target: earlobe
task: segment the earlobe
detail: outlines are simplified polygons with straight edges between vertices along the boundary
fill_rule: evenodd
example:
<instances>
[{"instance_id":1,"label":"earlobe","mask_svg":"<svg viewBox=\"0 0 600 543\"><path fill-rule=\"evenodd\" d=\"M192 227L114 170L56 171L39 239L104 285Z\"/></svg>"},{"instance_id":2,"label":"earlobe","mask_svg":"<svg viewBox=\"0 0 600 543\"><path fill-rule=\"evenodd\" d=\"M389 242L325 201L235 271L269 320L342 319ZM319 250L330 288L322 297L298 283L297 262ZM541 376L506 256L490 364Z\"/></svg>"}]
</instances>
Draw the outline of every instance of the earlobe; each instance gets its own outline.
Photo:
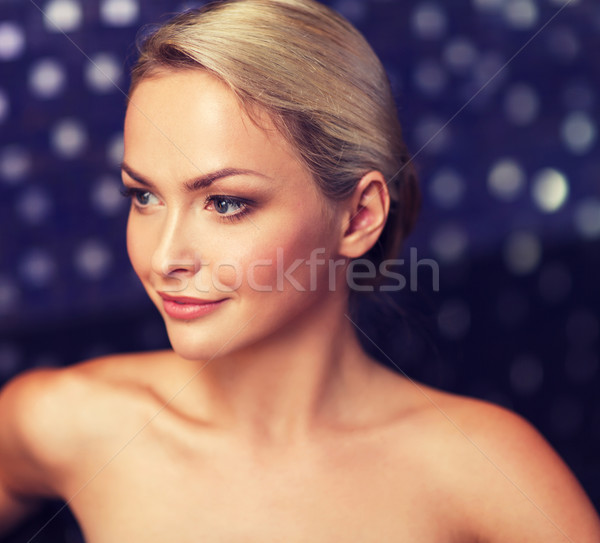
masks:
<instances>
[{"instance_id":1,"label":"earlobe","mask_svg":"<svg viewBox=\"0 0 600 543\"><path fill-rule=\"evenodd\" d=\"M348 208L344 216L344 222L343 235L340 246L340 255L350 258L357 258L369 251L377 241L382 231L388 216L390 203L389 192L383 175L377 171L371 171L360 180L353 194L348 200Z\"/></svg>"}]
</instances>

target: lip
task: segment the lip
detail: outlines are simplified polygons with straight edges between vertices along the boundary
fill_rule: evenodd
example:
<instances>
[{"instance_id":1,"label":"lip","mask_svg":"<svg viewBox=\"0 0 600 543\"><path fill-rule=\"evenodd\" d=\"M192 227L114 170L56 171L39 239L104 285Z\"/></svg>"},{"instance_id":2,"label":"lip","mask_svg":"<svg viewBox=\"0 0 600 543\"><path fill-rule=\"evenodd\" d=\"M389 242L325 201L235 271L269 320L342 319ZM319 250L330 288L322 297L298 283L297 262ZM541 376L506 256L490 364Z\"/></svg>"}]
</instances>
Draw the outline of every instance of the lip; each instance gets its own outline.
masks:
<instances>
[{"instance_id":1,"label":"lip","mask_svg":"<svg viewBox=\"0 0 600 543\"><path fill-rule=\"evenodd\" d=\"M163 307L167 315L173 319L184 320L192 320L208 314L219 308L226 299L216 300L208 300L190 297L183 297L173 296L160 292L158 293L163 300Z\"/></svg>"}]
</instances>

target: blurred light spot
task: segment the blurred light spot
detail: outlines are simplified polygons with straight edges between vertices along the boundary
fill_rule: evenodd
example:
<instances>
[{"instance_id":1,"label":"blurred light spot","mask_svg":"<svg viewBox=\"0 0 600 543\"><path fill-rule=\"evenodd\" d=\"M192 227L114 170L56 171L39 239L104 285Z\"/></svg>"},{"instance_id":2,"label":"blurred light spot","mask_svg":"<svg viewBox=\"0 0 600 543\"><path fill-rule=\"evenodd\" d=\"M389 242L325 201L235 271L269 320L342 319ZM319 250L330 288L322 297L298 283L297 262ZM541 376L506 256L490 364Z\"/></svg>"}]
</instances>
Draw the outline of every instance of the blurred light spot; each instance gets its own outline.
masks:
<instances>
[{"instance_id":1,"label":"blurred light spot","mask_svg":"<svg viewBox=\"0 0 600 543\"><path fill-rule=\"evenodd\" d=\"M88 86L93 90L100 93L107 93L113 91L118 90L122 74L121 66L114 56L106 53L100 53L91 58L86 67L85 75Z\"/></svg>"},{"instance_id":2,"label":"blurred light spot","mask_svg":"<svg viewBox=\"0 0 600 543\"><path fill-rule=\"evenodd\" d=\"M577 56L581 48L579 40L577 37L569 27L562 26L560 27L548 28L547 40L548 48L552 58L557 59L563 62L568 63L572 62Z\"/></svg>"},{"instance_id":3,"label":"blurred light spot","mask_svg":"<svg viewBox=\"0 0 600 543\"><path fill-rule=\"evenodd\" d=\"M107 176L100 179L93 189L91 196L93 206L105 215L112 215L124 208L126 201L121 194L121 185L117 180L112 177Z\"/></svg>"},{"instance_id":4,"label":"blurred light spot","mask_svg":"<svg viewBox=\"0 0 600 543\"><path fill-rule=\"evenodd\" d=\"M22 354L16 345L5 343L0 345L0 378L2 381L6 381L17 373L21 368Z\"/></svg>"},{"instance_id":5,"label":"blurred light spot","mask_svg":"<svg viewBox=\"0 0 600 543\"><path fill-rule=\"evenodd\" d=\"M524 355L521 355L512 362L509 373L512 390L516 393L523 396L530 396L538 392L541 387L543 382L544 372L542 364L536 358Z\"/></svg>"},{"instance_id":6,"label":"blurred light spot","mask_svg":"<svg viewBox=\"0 0 600 543\"><path fill-rule=\"evenodd\" d=\"M414 81L417 88L428 95L437 95L442 91L445 86L447 81L447 77L445 72L441 65L436 60L424 60L417 65L414 74Z\"/></svg>"},{"instance_id":7,"label":"blurred light spot","mask_svg":"<svg viewBox=\"0 0 600 543\"><path fill-rule=\"evenodd\" d=\"M452 39L444 49L443 54L444 60L448 67L457 72L463 72L469 69L474 64L477 59L477 52L472 42L466 38L462 37L458 37L453 39Z\"/></svg>"},{"instance_id":8,"label":"blurred light spot","mask_svg":"<svg viewBox=\"0 0 600 543\"><path fill-rule=\"evenodd\" d=\"M31 158L28 152L22 147L16 145L12 145L4 148L0 152L0 177L5 181L11 184L15 184L21 181L29 172L31 165Z\"/></svg>"},{"instance_id":9,"label":"blurred light spot","mask_svg":"<svg viewBox=\"0 0 600 543\"><path fill-rule=\"evenodd\" d=\"M80 246L75 255L75 265L79 272L84 276L91 279L99 279L106 275L112 263L112 255L105 245L98 241L92 240L84 243Z\"/></svg>"},{"instance_id":10,"label":"blurred light spot","mask_svg":"<svg viewBox=\"0 0 600 543\"><path fill-rule=\"evenodd\" d=\"M361 0L338 0L334 6L334 9L351 21L355 23L362 21L368 13L368 2Z\"/></svg>"},{"instance_id":11,"label":"blurred light spot","mask_svg":"<svg viewBox=\"0 0 600 543\"><path fill-rule=\"evenodd\" d=\"M565 438L571 437L579 431L583 422L583 406L581 401L575 397L565 396L555 401L550 410L550 421L553 432L558 436Z\"/></svg>"},{"instance_id":12,"label":"blurred light spot","mask_svg":"<svg viewBox=\"0 0 600 543\"><path fill-rule=\"evenodd\" d=\"M536 6L532 0L508 0L504 3L503 10L503 15L508 24L513 28L520 30L528 29L535 25L538 19L538 11Z\"/></svg>"},{"instance_id":13,"label":"blurred light spot","mask_svg":"<svg viewBox=\"0 0 600 543\"><path fill-rule=\"evenodd\" d=\"M0 314L6 314L12 311L15 307L20 297L20 292L17 286L10 280L0 276Z\"/></svg>"},{"instance_id":14,"label":"blurred light spot","mask_svg":"<svg viewBox=\"0 0 600 543\"><path fill-rule=\"evenodd\" d=\"M535 90L531 86L521 83L515 83L508 90L505 97L504 106L505 113L507 117L512 123L520 126L529 124L534 121L538 114L540 106L539 98Z\"/></svg>"},{"instance_id":15,"label":"blurred light spot","mask_svg":"<svg viewBox=\"0 0 600 543\"><path fill-rule=\"evenodd\" d=\"M100 5L100 16L104 23L108 25L121 27L131 25L137 20L139 13L139 6L137 0L104 0Z\"/></svg>"},{"instance_id":16,"label":"blurred light spot","mask_svg":"<svg viewBox=\"0 0 600 543\"><path fill-rule=\"evenodd\" d=\"M491 168L488 177L488 189L497 198L504 201L510 201L515 199L523 189L525 182L525 173L521 167L515 160L508 158L504 158L494 163Z\"/></svg>"},{"instance_id":17,"label":"blurred light spot","mask_svg":"<svg viewBox=\"0 0 600 543\"><path fill-rule=\"evenodd\" d=\"M8 95L0 88L0 123L4 122L8 117L10 113L10 104Z\"/></svg>"},{"instance_id":18,"label":"blurred light spot","mask_svg":"<svg viewBox=\"0 0 600 543\"><path fill-rule=\"evenodd\" d=\"M80 154L87 144L87 134L82 123L74 119L65 119L56 124L51 133L51 144L57 154L65 158L73 158Z\"/></svg>"},{"instance_id":19,"label":"blurred light spot","mask_svg":"<svg viewBox=\"0 0 600 543\"><path fill-rule=\"evenodd\" d=\"M579 0L548 0L552 3L559 6L564 6L562 5L568 4L569 6L573 6L579 3Z\"/></svg>"},{"instance_id":20,"label":"blurred light spot","mask_svg":"<svg viewBox=\"0 0 600 543\"><path fill-rule=\"evenodd\" d=\"M586 153L594 145L596 138L596 127L593 121L586 113L580 112L573 112L564 120L561 130L561 134L563 142L572 153L577 155Z\"/></svg>"},{"instance_id":21,"label":"blurred light spot","mask_svg":"<svg viewBox=\"0 0 600 543\"><path fill-rule=\"evenodd\" d=\"M411 23L413 30L420 38L427 39L435 39L439 38L446 32L447 22L446 16L439 6L433 3L426 2L418 5L412 14Z\"/></svg>"},{"instance_id":22,"label":"blurred light spot","mask_svg":"<svg viewBox=\"0 0 600 543\"><path fill-rule=\"evenodd\" d=\"M120 169L123 158L124 150L124 146L123 133L119 132L111 137L108 143L107 148L107 159L110 164Z\"/></svg>"},{"instance_id":23,"label":"blurred light spot","mask_svg":"<svg viewBox=\"0 0 600 543\"><path fill-rule=\"evenodd\" d=\"M497 313L499 321L506 326L516 326L522 323L526 317L529 309L528 299L522 294L513 290L503 290L497 298Z\"/></svg>"},{"instance_id":24,"label":"blurred light spot","mask_svg":"<svg viewBox=\"0 0 600 543\"><path fill-rule=\"evenodd\" d=\"M595 101L595 94L594 92L587 83L577 81L569 84L563 91L563 101L567 109L576 109L583 110L592 108Z\"/></svg>"},{"instance_id":25,"label":"blurred light spot","mask_svg":"<svg viewBox=\"0 0 600 543\"><path fill-rule=\"evenodd\" d=\"M565 300L571 291L572 283L572 279L571 274L567 268L561 263L551 263L544 265L540 272L539 285L540 295L545 302L554 304Z\"/></svg>"},{"instance_id":26,"label":"blurred light spot","mask_svg":"<svg viewBox=\"0 0 600 543\"><path fill-rule=\"evenodd\" d=\"M594 379L598 370L599 362L597 353L586 350L578 349L572 349L567 355L565 362L565 373L570 380L576 384L585 384Z\"/></svg>"},{"instance_id":27,"label":"blurred light spot","mask_svg":"<svg viewBox=\"0 0 600 543\"><path fill-rule=\"evenodd\" d=\"M492 93L502 85L504 79L508 77L509 73L508 69L503 69L504 63L503 57L497 51L493 51L481 55L475 63L473 70L473 82L476 87L476 92L480 92L486 94Z\"/></svg>"},{"instance_id":28,"label":"blurred light spot","mask_svg":"<svg viewBox=\"0 0 600 543\"><path fill-rule=\"evenodd\" d=\"M511 234L506 243L504 249L504 258L507 268L513 273L517 275L524 275L532 272L538 265L540 261L542 253L541 245L537 236L530 232L522 231Z\"/></svg>"},{"instance_id":29,"label":"blurred light spot","mask_svg":"<svg viewBox=\"0 0 600 543\"><path fill-rule=\"evenodd\" d=\"M56 271L56 266L52 258L45 251L37 249L32 249L22 260L19 267L19 271L22 278L33 287L44 287L50 282Z\"/></svg>"},{"instance_id":30,"label":"blurred light spot","mask_svg":"<svg viewBox=\"0 0 600 543\"><path fill-rule=\"evenodd\" d=\"M463 177L453 170L448 168L444 168L434 175L429 185L429 189L432 196L439 206L449 208L456 206L462 199L465 189L465 183Z\"/></svg>"},{"instance_id":31,"label":"blurred light spot","mask_svg":"<svg viewBox=\"0 0 600 543\"><path fill-rule=\"evenodd\" d=\"M577 231L585 238L592 239L600 237L600 200L593 198L587 198L580 202L576 208L574 218Z\"/></svg>"},{"instance_id":32,"label":"blurred light spot","mask_svg":"<svg viewBox=\"0 0 600 543\"><path fill-rule=\"evenodd\" d=\"M576 345L583 346L587 346L591 345L597 341L600 327L597 316L591 311L586 309L579 309L572 312L567 319L566 334L569 341Z\"/></svg>"},{"instance_id":33,"label":"blurred light spot","mask_svg":"<svg viewBox=\"0 0 600 543\"><path fill-rule=\"evenodd\" d=\"M547 168L538 172L534 177L532 183L532 192L533 200L541 211L549 213L554 212L561 208L567 200L569 192L569 186L566 177L560 172L554 169Z\"/></svg>"},{"instance_id":34,"label":"blurred light spot","mask_svg":"<svg viewBox=\"0 0 600 543\"><path fill-rule=\"evenodd\" d=\"M0 22L0 61L10 61L15 59L22 54L26 43L24 33L21 27L15 23L6 21L7 22Z\"/></svg>"},{"instance_id":35,"label":"blurred light spot","mask_svg":"<svg viewBox=\"0 0 600 543\"><path fill-rule=\"evenodd\" d=\"M177 12L182 12L187 11L191 9L195 9L202 6L205 2L205 0L187 0L178 5Z\"/></svg>"},{"instance_id":36,"label":"blurred light spot","mask_svg":"<svg viewBox=\"0 0 600 543\"><path fill-rule=\"evenodd\" d=\"M74 0L51 0L46 5L44 11L44 21L46 28L49 32L70 32L75 30L80 26L82 18L82 10L80 4Z\"/></svg>"},{"instance_id":37,"label":"blurred light spot","mask_svg":"<svg viewBox=\"0 0 600 543\"><path fill-rule=\"evenodd\" d=\"M450 137L450 131L449 127L445 122L438 118L430 117L425 117L417 122L414 135L420 149L425 152L435 154L445 149L448 145Z\"/></svg>"},{"instance_id":38,"label":"blurred light spot","mask_svg":"<svg viewBox=\"0 0 600 543\"><path fill-rule=\"evenodd\" d=\"M438 312L438 326L441 333L445 338L452 340L457 340L465 337L470 328L471 322L471 315L469 307L463 300L457 299L453 299L443 303Z\"/></svg>"},{"instance_id":39,"label":"blurred light spot","mask_svg":"<svg viewBox=\"0 0 600 543\"><path fill-rule=\"evenodd\" d=\"M38 224L44 221L48 215L52 207L51 202L47 195L43 191L38 188L31 188L17 201L16 208L18 213L25 222L31 224Z\"/></svg>"},{"instance_id":40,"label":"blurred light spot","mask_svg":"<svg viewBox=\"0 0 600 543\"><path fill-rule=\"evenodd\" d=\"M466 232L461 226L453 224L447 224L438 229L431 239L430 244L431 250L439 260L445 263L452 263L457 261L464 255L468 245L468 240Z\"/></svg>"},{"instance_id":41,"label":"blurred light spot","mask_svg":"<svg viewBox=\"0 0 600 543\"><path fill-rule=\"evenodd\" d=\"M53 59L42 59L34 64L29 75L29 85L33 93L40 98L53 98L62 92L66 83L66 74L62 64Z\"/></svg>"}]
</instances>

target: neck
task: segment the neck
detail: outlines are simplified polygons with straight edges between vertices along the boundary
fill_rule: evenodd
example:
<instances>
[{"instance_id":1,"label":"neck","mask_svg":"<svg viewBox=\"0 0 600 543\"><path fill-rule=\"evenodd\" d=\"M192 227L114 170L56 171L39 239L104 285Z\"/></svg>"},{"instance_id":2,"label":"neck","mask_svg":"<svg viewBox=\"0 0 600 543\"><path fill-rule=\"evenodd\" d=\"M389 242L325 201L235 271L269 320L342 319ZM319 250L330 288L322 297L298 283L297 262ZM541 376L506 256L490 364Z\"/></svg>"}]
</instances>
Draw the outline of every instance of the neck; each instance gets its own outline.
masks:
<instances>
[{"instance_id":1,"label":"neck","mask_svg":"<svg viewBox=\"0 0 600 543\"><path fill-rule=\"evenodd\" d=\"M213 360L203 369L201 383L209 403L209 409L218 419L223 420L254 441L262 443L293 443L306 439L321 427L349 424L351 420L356 421L365 405L361 400L365 394L375 365L363 351L357 340L352 323L347 319L347 300L338 299L315 311L311 311L295 320L273 337L231 355Z\"/></svg>"}]
</instances>

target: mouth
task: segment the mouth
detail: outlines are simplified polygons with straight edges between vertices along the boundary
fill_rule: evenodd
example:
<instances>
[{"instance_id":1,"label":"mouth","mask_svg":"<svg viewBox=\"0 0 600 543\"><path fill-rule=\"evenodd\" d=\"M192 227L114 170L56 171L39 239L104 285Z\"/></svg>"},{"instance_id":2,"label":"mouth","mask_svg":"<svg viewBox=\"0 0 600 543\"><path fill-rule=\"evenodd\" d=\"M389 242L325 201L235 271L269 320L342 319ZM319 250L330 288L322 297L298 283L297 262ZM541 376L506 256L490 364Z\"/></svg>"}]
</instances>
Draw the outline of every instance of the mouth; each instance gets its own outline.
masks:
<instances>
[{"instance_id":1,"label":"mouth","mask_svg":"<svg viewBox=\"0 0 600 543\"><path fill-rule=\"evenodd\" d=\"M213 300L209 300L190 297L183 297L173 296L160 292L158 293L163 301L163 307L166 314L173 319L182 320L190 320L198 318L208 314L219 308L227 299Z\"/></svg>"}]
</instances>

